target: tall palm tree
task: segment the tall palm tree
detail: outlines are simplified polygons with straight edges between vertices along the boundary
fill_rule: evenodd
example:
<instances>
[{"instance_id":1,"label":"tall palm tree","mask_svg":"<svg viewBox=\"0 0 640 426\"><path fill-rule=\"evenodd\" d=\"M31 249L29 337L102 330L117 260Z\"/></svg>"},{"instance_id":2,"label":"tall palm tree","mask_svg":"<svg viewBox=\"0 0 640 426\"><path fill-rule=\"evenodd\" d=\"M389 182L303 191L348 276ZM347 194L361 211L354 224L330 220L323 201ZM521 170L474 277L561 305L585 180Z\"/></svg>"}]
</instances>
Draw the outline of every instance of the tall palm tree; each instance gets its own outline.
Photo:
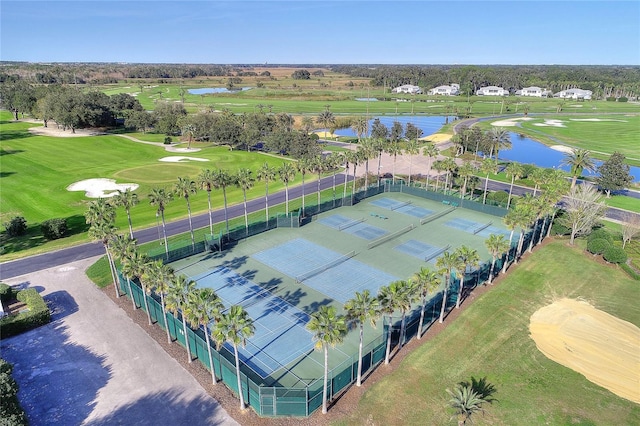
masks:
<instances>
[{"instance_id":1,"label":"tall palm tree","mask_svg":"<svg viewBox=\"0 0 640 426\"><path fill-rule=\"evenodd\" d=\"M387 345L385 357L385 364L388 364L390 360L391 339L392 329L392 314L400 308L402 316L399 344L399 348L403 346L404 332L404 327L406 314L410 309L416 294L415 287L411 281L398 280L391 283L387 286L384 286L379 289L378 298L380 309L380 313L388 315L388 322Z\"/></svg>"},{"instance_id":2,"label":"tall palm tree","mask_svg":"<svg viewBox=\"0 0 640 426\"><path fill-rule=\"evenodd\" d=\"M535 197L540 186L546 181L547 177L547 169L540 167L535 167L531 173L529 173L528 178L534 182L534 187L533 196Z\"/></svg>"},{"instance_id":3,"label":"tall palm tree","mask_svg":"<svg viewBox=\"0 0 640 426\"><path fill-rule=\"evenodd\" d=\"M347 185L349 173L349 167L351 159L351 151L347 151L349 152L342 152L339 154L342 161L345 165L344 181L343 186L343 199L346 198L347 190Z\"/></svg>"},{"instance_id":4,"label":"tall palm tree","mask_svg":"<svg viewBox=\"0 0 640 426\"><path fill-rule=\"evenodd\" d=\"M453 175L457 168L457 164L453 158L448 157L442 160L442 166L444 167L444 171L446 171L445 182L445 193L447 191L451 192L453 185Z\"/></svg>"},{"instance_id":5,"label":"tall palm tree","mask_svg":"<svg viewBox=\"0 0 640 426\"><path fill-rule=\"evenodd\" d=\"M458 420L458 426L464 426L469 419L470 421L473 414L483 411L482 404L488 402L480 396L473 390L471 386L464 386L459 384L452 390L447 389L446 391L451 397L448 403L449 406L454 409Z\"/></svg>"},{"instance_id":6,"label":"tall palm tree","mask_svg":"<svg viewBox=\"0 0 640 426\"><path fill-rule=\"evenodd\" d=\"M341 163L341 157L337 153L333 153L329 155L324 159L325 171L329 171L332 172L332 198L334 202L335 207L336 191L336 184L337 174L339 170Z\"/></svg>"},{"instance_id":7,"label":"tall palm tree","mask_svg":"<svg viewBox=\"0 0 640 426\"><path fill-rule=\"evenodd\" d=\"M497 258L502 256L509 249L510 245L503 234L490 234L488 238L485 241L485 246L491 255L492 257L492 261L489 274L488 283L492 285L494 269Z\"/></svg>"},{"instance_id":8,"label":"tall palm tree","mask_svg":"<svg viewBox=\"0 0 640 426\"><path fill-rule=\"evenodd\" d=\"M311 164L310 160L306 158L302 158L297 162L296 167L297 171L301 173L302 179L302 197L301 216L304 217L305 209L305 175L309 172L311 168Z\"/></svg>"},{"instance_id":9,"label":"tall palm tree","mask_svg":"<svg viewBox=\"0 0 640 426\"><path fill-rule=\"evenodd\" d=\"M120 254L121 269L122 275L126 278L128 287L129 295L131 299L132 306L135 311L140 307L136 303L134 295L132 289L132 285L131 283L138 275L139 268L136 260L135 259L138 255L137 249L135 244L125 247L127 251Z\"/></svg>"},{"instance_id":10,"label":"tall palm tree","mask_svg":"<svg viewBox=\"0 0 640 426\"><path fill-rule=\"evenodd\" d=\"M361 386L362 368L362 354L364 335L364 324L368 319L375 328L377 318L379 317L378 307L379 303L375 297L372 297L369 290L366 289L361 292L356 292L353 298L348 300L344 306L346 313L346 317L348 321L356 323L359 327L359 347L357 380L356 384L359 388Z\"/></svg>"},{"instance_id":11,"label":"tall palm tree","mask_svg":"<svg viewBox=\"0 0 640 426\"><path fill-rule=\"evenodd\" d=\"M413 156L419 154L419 145L417 139L412 139L407 142L404 152L405 154L409 155L410 164L409 165L409 171L408 184L410 187L411 183L412 171Z\"/></svg>"},{"instance_id":12,"label":"tall palm tree","mask_svg":"<svg viewBox=\"0 0 640 426\"><path fill-rule=\"evenodd\" d=\"M594 162L591 156L591 151L584 149L576 148L566 154L562 162L562 164L569 166L572 179L571 188L575 187L578 178L584 170L595 172L596 168Z\"/></svg>"},{"instance_id":13,"label":"tall palm tree","mask_svg":"<svg viewBox=\"0 0 640 426\"><path fill-rule=\"evenodd\" d=\"M472 177L475 173L475 169L472 163L465 160L462 165L458 169L458 174L463 181L463 184L461 190L460 198L463 199L466 194L467 185L470 177ZM473 188L471 194L473 199Z\"/></svg>"},{"instance_id":14,"label":"tall palm tree","mask_svg":"<svg viewBox=\"0 0 640 426\"><path fill-rule=\"evenodd\" d=\"M509 246L507 250L501 273L506 273L507 268L509 264L511 249L512 249L513 237L515 230L519 224L519 220L518 216L519 212L514 209L509 211L503 218L503 222L505 226L510 232L508 242Z\"/></svg>"},{"instance_id":15,"label":"tall palm tree","mask_svg":"<svg viewBox=\"0 0 640 426\"><path fill-rule=\"evenodd\" d=\"M459 262L458 258L455 254L448 251L446 251L436 260L436 266L445 276L445 283L443 291L443 296L440 315L439 319L439 323L442 323L444 319L444 315L446 307L448 290L450 283L451 275L452 271L456 268Z\"/></svg>"},{"instance_id":16,"label":"tall palm tree","mask_svg":"<svg viewBox=\"0 0 640 426\"><path fill-rule=\"evenodd\" d=\"M352 164L353 168L352 191L352 200L356 190L356 181L357 183L356 175L357 167L360 163L361 165L362 157L362 156L360 152L356 151L351 151L348 153L350 161L348 161Z\"/></svg>"},{"instance_id":17,"label":"tall palm tree","mask_svg":"<svg viewBox=\"0 0 640 426\"><path fill-rule=\"evenodd\" d=\"M400 288L399 291L400 296L398 299L398 306L401 312L401 325L399 345L399 350L403 347L406 337L406 314L411 311L412 305L418 296L417 286L413 280L401 280L397 282ZM389 287L393 287L394 283L390 283Z\"/></svg>"},{"instance_id":18,"label":"tall palm tree","mask_svg":"<svg viewBox=\"0 0 640 426\"><path fill-rule=\"evenodd\" d=\"M188 298L190 293L193 292L196 287L196 282L192 280L188 280L182 275L175 275L173 280L169 285L166 298L166 306L169 311L173 313L176 318L179 312L182 320L183 331L187 353L188 362L191 363L192 359L189 341L189 337L187 329L186 314L189 305Z\"/></svg>"},{"instance_id":19,"label":"tall palm tree","mask_svg":"<svg viewBox=\"0 0 640 426\"><path fill-rule=\"evenodd\" d=\"M331 125L335 124L335 118L332 112L327 108L321 113L320 113L316 120L317 123L322 125L322 126L325 130L325 138L327 137L327 133L326 130L329 130Z\"/></svg>"},{"instance_id":20,"label":"tall palm tree","mask_svg":"<svg viewBox=\"0 0 640 426\"><path fill-rule=\"evenodd\" d=\"M389 155L393 157L392 176L392 183L395 184L396 174L395 169L396 171L396 168L397 156L402 154L402 149L399 144L398 142L392 142L387 146L386 151Z\"/></svg>"},{"instance_id":21,"label":"tall palm tree","mask_svg":"<svg viewBox=\"0 0 640 426\"><path fill-rule=\"evenodd\" d=\"M312 314L310 320L307 325L307 329L314 335L315 345L316 349L321 349L324 353L324 373L322 413L327 414L328 363L328 347L334 347L342 342L347 332L346 318L342 315L338 315L334 306L321 306L318 311Z\"/></svg>"},{"instance_id":22,"label":"tall palm tree","mask_svg":"<svg viewBox=\"0 0 640 426\"><path fill-rule=\"evenodd\" d=\"M369 166L369 161L376 153L374 145L374 140L369 138L363 141L358 147L358 152L360 156L361 160L365 162L365 179L364 186L365 184L365 189L368 188Z\"/></svg>"},{"instance_id":23,"label":"tall palm tree","mask_svg":"<svg viewBox=\"0 0 640 426\"><path fill-rule=\"evenodd\" d=\"M321 182L322 174L326 169L326 165L324 160L322 156L317 156L310 160L310 166L311 170L317 174L317 203L318 213L320 208L321 198Z\"/></svg>"},{"instance_id":24,"label":"tall palm tree","mask_svg":"<svg viewBox=\"0 0 640 426\"><path fill-rule=\"evenodd\" d=\"M520 227L520 234L516 251L514 263L517 264L519 259L522 255L524 239L525 234L530 230L538 213L535 207L535 198L528 194L522 197L516 206L514 215L515 215L516 224Z\"/></svg>"},{"instance_id":25,"label":"tall palm tree","mask_svg":"<svg viewBox=\"0 0 640 426\"><path fill-rule=\"evenodd\" d=\"M228 186L233 185L236 181L236 177L230 173L226 170L222 169L219 169L214 172L215 174L215 182L214 187L217 189L222 189L223 194L224 208L224 212L226 232L228 235L229 231L228 208L226 190Z\"/></svg>"},{"instance_id":26,"label":"tall palm tree","mask_svg":"<svg viewBox=\"0 0 640 426\"><path fill-rule=\"evenodd\" d=\"M285 206L287 217L289 213L289 183L294 179L296 172L295 167L289 162L283 162L279 168L277 172L280 179L285 186L285 198L286 204L285 202L286 208Z\"/></svg>"},{"instance_id":27,"label":"tall palm tree","mask_svg":"<svg viewBox=\"0 0 640 426\"><path fill-rule=\"evenodd\" d=\"M110 204L108 200L104 198L99 198L88 203L88 207L85 214L86 223L90 225L97 223L108 223L113 225L115 221L116 212L112 204Z\"/></svg>"},{"instance_id":28,"label":"tall palm tree","mask_svg":"<svg viewBox=\"0 0 640 426\"><path fill-rule=\"evenodd\" d=\"M131 208L139 203L138 195L134 192L131 191L131 188L126 188L125 191L118 190L117 194L113 197L113 204L116 206L124 207L127 215L128 222L131 240L134 238L132 227L131 215L130 212Z\"/></svg>"},{"instance_id":29,"label":"tall palm tree","mask_svg":"<svg viewBox=\"0 0 640 426\"><path fill-rule=\"evenodd\" d=\"M241 385L241 380L238 350L238 345L246 345L246 339L250 338L255 332L255 327L253 321L243 307L238 305L233 305L228 309L227 313L222 315L219 320L214 325L212 336L219 349L225 341L232 344L234 351L238 391L241 409L245 409L244 397Z\"/></svg>"},{"instance_id":30,"label":"tall palm tree","mask_svg":"<svg viewBox=\"0 0 640 426\"><path fill-rule=\"evenodd\" d=\"M440 286L441 282L440 276L435 272L423 266L413 277L413 281L415 284L417 293L421 298L421 311L417 339L420 340L422 335L425 310L427 301L427 297L431 294Z\"/></svg>"},{"instance_id":31,"label":"tall palm tree","mask_svg":"<svg viewBox=\"0 0 640 426\"><path fill-rule=\"evenodd\" d=\"M192 244L192 248L195 249L195 241L193 228L192 221L191 209L190 204L190 195L197 193L197 187L195 181L194 181L187 177L178 177L178 180L174 186L174 190L176 195L184 198L186 202L188 211L188 219L189 223L190 233Z\"/></svg>"},{"instance_id":32,"label":"tall palm tree","mask_svg":"<svg viewBox=\"0 0 640 426\"><path fill-rule=\"evenodd\" d=\"M436 192L438 191L438 187L440 179L440 175L442 171L446 170L446 166L444 162L444 160L437 160L433 163L433 167L438 173L435 179L436 182L434 190Z\"/></svg>"},{"instance_id":33,"label":"tall palm tree","mask_svg":"<svg viewBox=\"0 0 640 426\"><path fill-rule=\"evenodd\" d=\"M135 251L132 256L126 259L125 262L130 262L135 272L135 275L138 279L141 287L144 306L148 319L148 324L151 325L152 323L148 301L147 296L150 292L150 288L148 286L149 282L145 276L147 270L152 262L151 258L145 254L142 254L137 251Z\"/></svg>"},{"instance_id":34,"label":"tall palm tree","mask_svg":"<svg viewBox=\"0 0 640 426\"><path fill-rule=\"evenodd\" d=\"M502 149L509 149L512 145L509 134L504 127L493 127L489 132L488 138L490 139L491 147L490 158L495 151L495 159L497 160L499 157L499 151Z\"/></svg>"},{"instance_id":35,"label":"tall palm tree","mask_svg":"<svg viewBox=\"0 0 640 426\"><path fill-rule=\"evenodd\" d=\"M485 176L485 182L483 194L483 204L486 204L486 198L488 190L489 174L497 174L498 165L496 161L490 157L485 157L482 161L480 165L480 171L487 176Z\"/></svg>"},{"instance_id":36,"label":"tall palm tree","mask_svg":"<svg viewBox=\"0 0 640 426\"><path fill-rule=\"evenodd\" d=\"M507 205L507 209L509 209L511 201L512 196L512 192L515 180L523 176L524 170L521 164L516 162L512 162L506 167L505 172L506 176L511 178L508 200Z\"/></svg>"},{"instance_id":37,"label":"tall palm tree","mask_svg":"<svg viewBox=\"0 0 640 426\"><path fill-rule=\"evenodd\" d=\"M103 244L112 276L117 299L120 297L118 280L116 272L115 263L111 254L110 243L116 235L116 229L112 223L105 221L93 223L89 229L88 236L94 241L99 241Z\"/></svg>"},{"instance_id":38,"label":"tall palm tree","mask_svg":"<svg viewBox=\"0 0 640 426\"><path fill-rule=\"evenodd\" d=\"M216 180L215 173L209 169L203 169L200 173L197 178L197 182L201 189L205 190L207 192L208 206L209 221L210 233L213 237L213 225L212 212L211 193L216 184Z\"/></svg>"},{"instance_id":39,"label":"tall palm tree","mask_svg":"<svg viewBox=\"0 0 640 426\"><path fill-rule=\"evenodd\" d=\"M248 223L247 200L246 191L252 188L255 183L255 179L252 174L251 170L247 168L242 168L238 170L236 184L243 192L244 213L245 221L245 229L248 234Z\"/></svg>"},{"instance_id":40,"label":"tall palm tree","mask_svg":"<svg viewBox=\"0 0 640 426\"><path fill-rule=\"evenodd\" d=\"M478 253L476 250L464 245L462 245L455 250L454 255L457 255L459 261L455 269L456 269L457 275L460 275L460 280L457 299L456 302L456 309L459 309L467 270L478 266L480 258Z\"/></svg>"},{"instance_id":41,"label":"tall palm tree","mask_svg":"<svg viewBox=\"0 0 640 426\"><path fill-rule=\"evenodd\" d=\"M168 291L170 283L176 278L173 270L170 266L163 263L162 260L157 260L149 264L145 272L147 282L149 283L149 289L160 295L161 306L163 314L164 325L167 337L167 342L172 343L171 336L167 319L167 311L165 297Z\"/></svg>"},{"instance_id":42,"label":"tall palm tree","mask_svg":"<svg viewBox=\"0 0 640 426\"><path fill-rule=\"evenodd\" d=\"M265 214L266 222L270 221L269 220L269 205L268 201L269 187L269 182L275 181L276 177L276 169L265 162L258 170L256 176L258 180L265 182Z\"/></svg>"},{"instance_id":43,"label":"tall palm tree","mask_svg":"<svg viewBox=\"0 0 640 426\"><path fill-rule=\"evenodd\" d=\"M219 321L221 317L224 306L221 300L212 288L197 288L188 295L188 307L186 315L186 319L192 328L196 329L202 327L204 331L206 342L213 385L217 382L215 375L212 353L211 349L209 325L212 321Z\"/></svg>"},{"instance_id":44,"label":"tall palm tree","mask_svg":"<svg viewBox=\"0 0 640 426\"><path fill-rule=\"evenodd\" d=\"M150 194L148 195L150 204L157 208L156 217L158 214L161 216L162 224L163 235L165 248L165 252L168 256L168 244L166 232L166 227L164 213L167 204L173 200L173 195L164 188L157 188L152 188Z\"/></svg>"},{"instance_id":45,"label":"tall palm tree","mask_svg":"<svg viewBox=\"0 0 640 426\"><path fill-rule=\"evenodd\" d=\"M359 116L352 120L351 128L357 136L358 140L358 144L361 144L362 138L368 134L368 121L364 116Z\"/></svg>"},{"instance_id":46,"label":"tall palm tree","mask_svg":"<svg viewBox=\"0 0 640 426\"><path fill-rule=\"evenodd\" d=\"M439 149L432 143L428 143L423 149L423 155L428 157L428 164L427 177L425 185L427 190L429 189L429 182L432 164L432 159L437 157L439 153Z\"/></svg>"}]
</instances>

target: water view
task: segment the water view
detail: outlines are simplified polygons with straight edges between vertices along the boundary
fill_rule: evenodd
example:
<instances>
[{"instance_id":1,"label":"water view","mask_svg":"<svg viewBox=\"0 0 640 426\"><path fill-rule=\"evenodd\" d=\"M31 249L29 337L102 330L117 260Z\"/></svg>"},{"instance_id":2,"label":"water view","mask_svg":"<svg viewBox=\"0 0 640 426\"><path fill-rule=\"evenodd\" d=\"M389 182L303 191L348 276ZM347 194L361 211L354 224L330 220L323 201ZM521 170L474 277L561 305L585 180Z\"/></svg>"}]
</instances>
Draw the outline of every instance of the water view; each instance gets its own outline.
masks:
<instances>
[{"instance_id":1,"label":"water view","mask_svg":"<svg viewBox=\"0 0 640 426\"><path fill-rule=\"evenodd\" d=\"M437 132L440 128L446 124L447 120L447 117L443 116L376 116L369 120L369 131L371 131L372 124L376 118L390 130L394 122L396 121L402 124L404 131L407 123L412 123L423 131L423 136L427 136ZM333 134L340 136L357 137L356 133L350 128L345 128L343 129L337 129ZM450 123L457 119L455 116L449 116L448 121Z\"/></svg>"},{"instance_id":2,"label":"water view","mask_svg":"<svg viewBox=\"0 0 640 426\"><path fill-rule=\"evenodd\" d=\"M192 89L188 89L188 93L196 95L208 94L221 93L230 93L249 90L253 87L242 87L244 88L232 89L230 90L226 88L204 88Z\"/></svg>"}]
</instances>

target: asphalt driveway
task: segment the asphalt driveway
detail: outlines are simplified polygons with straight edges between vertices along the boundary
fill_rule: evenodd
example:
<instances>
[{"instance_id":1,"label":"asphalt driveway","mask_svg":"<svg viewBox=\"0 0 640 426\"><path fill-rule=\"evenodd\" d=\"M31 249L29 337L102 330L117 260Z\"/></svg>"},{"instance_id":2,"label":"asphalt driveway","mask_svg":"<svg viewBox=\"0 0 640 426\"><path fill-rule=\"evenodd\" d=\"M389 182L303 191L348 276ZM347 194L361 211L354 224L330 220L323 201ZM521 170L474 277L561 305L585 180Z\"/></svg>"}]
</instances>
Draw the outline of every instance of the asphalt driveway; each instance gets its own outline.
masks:
<instances>
[{"instance_id":1,"label":"asphalt driveway","mask_svg":"<svg viewBox=\"0 0 640 426\"><path fill-rule=\"evenodd\" d=\"M35 287L44 297L52 309L53 319L50 324L17 336L0 341L0 356L14 364L13 375L20 387L19 397L32 425L132 425L238 425L217 402L207 394L197 381L172 358L86 277L84 270L96 261L95 257L5 280L7 284Z\"/></svg>"}]
</instances>

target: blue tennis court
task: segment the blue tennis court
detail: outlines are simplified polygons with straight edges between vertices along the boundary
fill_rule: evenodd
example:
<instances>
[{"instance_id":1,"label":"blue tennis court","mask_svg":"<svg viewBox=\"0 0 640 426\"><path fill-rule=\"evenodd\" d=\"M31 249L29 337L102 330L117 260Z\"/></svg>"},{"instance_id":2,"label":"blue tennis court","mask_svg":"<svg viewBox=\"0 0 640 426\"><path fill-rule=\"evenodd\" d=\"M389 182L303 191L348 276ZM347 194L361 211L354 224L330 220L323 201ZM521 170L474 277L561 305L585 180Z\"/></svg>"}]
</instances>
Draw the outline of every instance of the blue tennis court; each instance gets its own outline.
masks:
<instances>
[{"instance_id":1,"label":"blue tennis court","mask_svg":"<svg viewBox=\"0 0 640 426\"><path fill-rule=\"evenodd\" d=\"M342 230L345 232L363 239L368 240L374 240L388 233L386 230L367 224L363 222L361 222Z\"/></svg>"},{"instance_id":2,"label":"blue tennis court","mask_svg":"<svg viewBox=\"0 0 640 426\"><path fill-rule=\"evenodd\" d=\"M354 293L369 289L374 295L380 287L398 279L394 276L386 273L354 259L348 258L341 254L304 240L296 239L256 254L253 257L266 265L283 273L294 279L303 276L308 276L301 280L306 285L333 299L343 303L353 297ZM327 269L323 270L323 265L327 265ZM336 261L341 261L337 264L331 264ZM300 251L301 247L304 247L304 251ZM325 259L321 263L319 259Z\"/></svg>"},{"instance_id":3,"label":"blue tennis court","mask_svg":"<svg viewBox=\"0 0 640 426\"><path fill-rule=\"evenodd\" d=\"M432 259L442 253L446 248L439 247L430 245L421 241L415 240L413 239L406 242L393 248L399 251L410 255L423 260Z\"/></svg>"},{"instance_id":4,"label":"blue tennis court","mask_svg":"<svg viewBox=\"0 0 640 426\"><path fill-rule=\"evenodd\" d=\"M353 220L345 216L337 214L332 215L318 220L318 222L335 229L339 229L343 226L349 223Z\"/></svg>"},{"instance_id":5,"label":"blue tennis court","mask_svg":"<svg viewBox=\"0 0 640 426\"><path fill-rule=\"evenodd\" d=\"M419 218L423 218L433 213L433 211L420 207L409 204L399 207L395 211L412 216Z\"/></svg>"},{"instance_id":6,"label":"blue tennis court","mask_svg":"<svg viewBox=\"0 0 640 426\"><path fill-rule=\"evenodd\" d=\"M226 306L237 305L242 305L254 321L255 335L248 339L245 347L238 347L239 355L243 361L264 378L306 353L313 350L312 334L305 327L310 319L308 315L285 301L247 279L237 274L233 270L220 266L210 271L190 278L198 282L198 286L213 288ZM228 349L233 351L231 344L225 343Z\"/></svg>"},{"instance_id":7,"label":"blue tennis court","mask_svg":"<svg viewBox=\"0 0 640 426\"><path fill-rule=\"evenodd\" d=\"M383 197L370 202L370 204L379 207L391 210L394 210L394 208L397 208L406 203L404 203L400 201L394 200L390 198Z\"/></svg>"},{"instance_id":8,"label":"blue tennis court","mask_svg":"<svg viewBox=\"0 0 640 426\"><path fill-rule=\"evenodd\" d=\"M492 234L503 235L508 239L510 234L510 231L500 228L494 226L490 226L475 234L486 238L488 237Z\"/></svg>"},{"instance_id":9,"label":"blue tennis court","mask_svg":"<svg viewBox=\"0 0 640 426\"><path fill-rule=\"evenodd\" d=\"M404 202L387 198L381 198L370 202L370 204L375 206L413 216L419 218L423 218L433 213L433 211L420 207L411 205L411 202Z\"/></svg>"}]
</instances>

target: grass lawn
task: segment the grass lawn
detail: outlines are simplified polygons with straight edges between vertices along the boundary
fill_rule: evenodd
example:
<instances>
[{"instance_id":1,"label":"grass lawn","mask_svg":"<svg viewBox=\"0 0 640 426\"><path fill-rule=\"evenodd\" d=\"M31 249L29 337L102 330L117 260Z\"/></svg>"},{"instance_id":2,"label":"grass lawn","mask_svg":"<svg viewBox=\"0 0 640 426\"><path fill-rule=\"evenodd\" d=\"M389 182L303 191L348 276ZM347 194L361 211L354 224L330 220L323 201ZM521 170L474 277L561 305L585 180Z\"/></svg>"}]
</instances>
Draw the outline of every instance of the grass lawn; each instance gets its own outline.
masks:
<instances>
[{"instance_id":1,"label":"grass lawn","mask_svg":"<svg viewBox=\"0 0 640 426\"><path fill-rule=\"evenodd\" d=\"M497 402L486 407L486 415L474 417L474 424L531 425L539 424L562 425L569 424L602 425L640 424L640 406L622 398L590 382L583 376L546 358L536 347L529 335L529 318L537 310L558 298L566 297L586 300L597 308L635 325L640 325L640 306L636 302L640 293L637 284L617 267L600 265L578 247L569 247L565 240L558 240L535 252L513 269L503 281L475 301L458 319L432 340L426 342L407 357L396 371L373 386L364 395L354 413L336 424L343 425L377 424L383 425L418 424L444 425L452 423L445 390L464 380L485 377L495 385Z\"/></svg>"}]
</instances>

